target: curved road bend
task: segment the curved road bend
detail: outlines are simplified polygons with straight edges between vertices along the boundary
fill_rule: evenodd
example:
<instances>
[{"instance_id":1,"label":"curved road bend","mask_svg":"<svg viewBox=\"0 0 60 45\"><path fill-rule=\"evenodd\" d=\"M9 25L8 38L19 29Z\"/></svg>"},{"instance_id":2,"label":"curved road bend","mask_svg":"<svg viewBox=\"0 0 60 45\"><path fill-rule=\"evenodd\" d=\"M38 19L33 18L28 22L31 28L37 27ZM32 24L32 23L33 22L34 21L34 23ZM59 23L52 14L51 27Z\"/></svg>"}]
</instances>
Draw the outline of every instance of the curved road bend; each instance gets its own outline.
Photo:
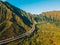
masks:
<instances>
[{"instance_id":1,"label":"curved road bend","mask_svg":"<svg viewBox=\"0 0 60 45\"><path fill-rule=\"evenodd\" d=\"M26 36L29 36L35 29L35 24L33 24L32 29L29 31L20 35L16 37L14 37L7 39L0 41L0 45L3 44L16 40Z\"/></svg>"}]
</instances>

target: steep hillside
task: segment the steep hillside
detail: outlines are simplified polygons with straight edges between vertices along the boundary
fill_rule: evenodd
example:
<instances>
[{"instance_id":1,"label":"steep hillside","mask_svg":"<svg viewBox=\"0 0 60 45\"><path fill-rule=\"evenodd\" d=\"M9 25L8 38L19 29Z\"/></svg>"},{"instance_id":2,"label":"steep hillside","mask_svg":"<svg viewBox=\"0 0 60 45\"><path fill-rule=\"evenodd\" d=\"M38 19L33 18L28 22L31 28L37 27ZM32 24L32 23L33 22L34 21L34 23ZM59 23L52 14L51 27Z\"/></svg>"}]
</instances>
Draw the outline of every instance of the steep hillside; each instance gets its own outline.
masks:
<instances>
[{"instance_id":1,"label":"steep hillside","mask_svg":"<svg viewBox=\"0 0 60 45\"><path fill-rule=\"evenodd\" d=\"M42 15L44 15L48 17L56 20L60 20L59 16L60 18L60 11L50 11L48 12L43 12Z\"/></svg>"},{"instance_id":2,"label":"steep hillside","mask_svg":"<svg viewBox=\"0 0 60 45\"><path fill-rule=\"evenodd\" d=\"M48 12L45 12L41 14L39 14L43 16L43 20L44 20L51 23L55 24L56 26L60 26L60 11L52 11Z\"/></svg>"},{"instance_id":3,"label":"steep hillside","mask_svg":"<svg viewBox=\"0 0 60 45\"><path fill-rule=\"evenodd\" d=\"M0 41L6 39L13 37L15 37L29 31L30 30L31 30L33 24L36 24L35 30L34 31L31 35L30 37L30 35L27 37L22 38L18 40L13 41L3 45L60 45L60 11L56 11L44 12L41 14L37 15L29 13L26 12L12 5L7 2L4 2L0 1Z\"/></svg>"},{"instance_id":4,"label":"steep hillside","mask_svg":"<svg viewBox=\"0 0 60 45\"><path fill-rule=\"evenodd\" d=\"M31 28L32 23L30 22L28 18L24 15L23 14L23 13L27 13L22 10L15 7L7 2L4 2L0 1L0 40L8 38L17 36L21 34L30 30Z\"/></svg>"}]
</instances>

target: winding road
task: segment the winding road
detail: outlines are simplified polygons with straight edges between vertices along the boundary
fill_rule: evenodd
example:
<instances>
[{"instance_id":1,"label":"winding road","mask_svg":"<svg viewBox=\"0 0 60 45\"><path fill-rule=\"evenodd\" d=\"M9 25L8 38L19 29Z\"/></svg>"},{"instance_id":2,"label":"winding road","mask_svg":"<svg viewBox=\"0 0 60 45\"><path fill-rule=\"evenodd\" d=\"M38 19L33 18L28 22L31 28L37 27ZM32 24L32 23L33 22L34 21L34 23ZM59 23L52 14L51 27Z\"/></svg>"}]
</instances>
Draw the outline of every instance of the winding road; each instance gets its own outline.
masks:
<instances>
[{"instance_id":1,"label":"winding road","mask_svg":"<svg viewBox=\"0 0 60 45\"><path fill-rule=\"evenodd\" d=\"M35 24L33 24L32 29L29 31L18 36L7 39L0 41L0 45L3 44L14 41L18 39L22 38L26 36L29 36L35 29Z\"/></svg>"}]
</instances>

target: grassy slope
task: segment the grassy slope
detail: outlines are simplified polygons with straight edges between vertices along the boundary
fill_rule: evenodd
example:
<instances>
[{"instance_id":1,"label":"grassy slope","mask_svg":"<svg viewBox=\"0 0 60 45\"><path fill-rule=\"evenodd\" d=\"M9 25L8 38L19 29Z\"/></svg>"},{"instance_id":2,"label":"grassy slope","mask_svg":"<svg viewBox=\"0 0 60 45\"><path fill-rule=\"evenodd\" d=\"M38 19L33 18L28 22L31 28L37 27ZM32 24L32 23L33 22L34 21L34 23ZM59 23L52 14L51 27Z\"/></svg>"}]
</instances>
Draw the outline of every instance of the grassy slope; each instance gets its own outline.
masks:
<instances>
[{"instance_id":1,"label":"grassy slope","mask_svg":"<svg viewBox=\"0 0 60 45\"><path fill-rule=\"evenodd\" d=\"M37 32L35 32L33 36L29 38L25 37L27 38L23 38L19 40L17 40L13 42L8 43L7 45L14 45L12 44L17 45L60 45L60 24L59 26L60 22L57 18L52 15L54 14L51 14L51 16L48 14L44 15L46 14L38 16L33 16L34 18L33 17L33 22L36 21L36 23L45 22L47 22L47 24L39 24L37 25L38 29ZM57 14L59 14L58 12ZM59 16L58 17L59 19ZM39 18L38 19L38 17L39 17ZM56 21L56 19L57 19L57 20Z\"/></svg>"},{"instance_id":2,"label":"grassy slope","mask_svg":"<svg viewBox=\"0 0 60 45\"><path fill-rule=\"evenodd\" d=\"M48 23L46 24L38 24L37 27L40 28L36 31L38 32L35 32L33 36L29 38L24 38L13 42L6 44L9 45L14 45L12 44L17 45L60 45L60 28L59 28L56 26L52 24Z\"/></svg>"},{"instance_id":3,"label":"grassy slope","mask_svg":"<svg viewBox=\"0 0 60 45\"><path fill-rule=\"evenodd\" d=\"M55 11L50 13L44 13L42 14L43 16L33 16L31 14L29 14L23 11L18 9L18 8L16 8L16 7L12 6L9 3L4 3L4 5L2 6L3 8L2 8L3 11L6 11L7 10L7 13L4 15L4 13L3 13L4 16L2 16L2 13L0 12L0 17L2 18L0 19L0 29L4 31L0 32L0 39L2 35L3 38L2 39L4 39L4 36L5 38L8 38L13 36L17 36L15 34L17 34L18 32L20 33L24 31L23 28L27 31L31 29L29 26L30 25L30 21L34 23L35 22L35 23L38 23L42 21L44 21L47 22L47 24L42 24L43 25L39 24L37 26L38 27L38 30L34 34L32 37L28 38L28 37L23 38L9 43L7 45L60 45L60 28L58 27L58 24L60 26L59 24L60 24L60 21L59 21L60 20L60 15L59 14L60 14L60 12L56 12ZM12 13L14 13L14 15L12 16ZM3 20L7 19L6 21ZM16 11L14 10L17 9ZM11 7L13 7L12 9ZM29 22L28 24L27 22ZM55 22L57 22L56 24ZM2 29L3 27L4 29ZM14 32L16 33L14 34ZM5 25L6 25L6 28ZM4 6L4 5L6 5ZM8 8L10 8L8 9ZM28 16L28 15L30 15ZM55 15L53 16L53 15ZM30 19L28 20L28 19ZM29 20L31 20L29 21ZM48 23L48 22L50 22ZM22 28L22 27L24 27ZM6 29L8 29L6 30ZM27 29L29 29L27 30ZM1 34L3 34L1 35ZM7 6L7 7L6 7ZM5 17L6 16L6 17ZM5 27L5 28L4 27ZM9 34L9 35L8 35ZM5 37L6 36L6 37Z\"/></svg>"},{"instance_id":4,"label":"grassy slope","mask_svg":"<svg viewBox=\"0 0 60 45\"><path fill-rule=\"evenodd\" d=\"M7 2L0 2L0 40L8 38L19 35L28 31L31 29L31 25L33 25L31 23L26 16L23 16L22 13L26 13L25 12L11 5ZM17 12L16 13L16 11L17 11ZM19 15L18 16L18 14L19 14ZM27 20L24 20L25 19ZM27 24L27 22L28 22L28 23Z\"/></svg>"}]
</instances>

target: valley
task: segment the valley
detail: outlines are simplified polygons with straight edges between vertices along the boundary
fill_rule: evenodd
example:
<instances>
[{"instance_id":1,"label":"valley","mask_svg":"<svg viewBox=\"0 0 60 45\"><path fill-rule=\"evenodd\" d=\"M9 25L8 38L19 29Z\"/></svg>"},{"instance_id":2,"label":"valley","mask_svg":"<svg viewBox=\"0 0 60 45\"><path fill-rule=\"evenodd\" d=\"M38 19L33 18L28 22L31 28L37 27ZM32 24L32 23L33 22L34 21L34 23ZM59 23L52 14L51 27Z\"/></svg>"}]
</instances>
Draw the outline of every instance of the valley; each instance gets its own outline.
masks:
<instances>
[{"instance_id":1,"label":"valley","mask_svg":"<svg viewBox=\"0 0 60 45\"><path fill-rule=\"evenodd\" d=\"M6 1L7 2L0 1L0 44L3 45L60 45L60 11L55 11L43 12L40 14L33 14L26 12L21 9L18 8L14 6L8 2Z\"/></svg>"}]
</instances>

